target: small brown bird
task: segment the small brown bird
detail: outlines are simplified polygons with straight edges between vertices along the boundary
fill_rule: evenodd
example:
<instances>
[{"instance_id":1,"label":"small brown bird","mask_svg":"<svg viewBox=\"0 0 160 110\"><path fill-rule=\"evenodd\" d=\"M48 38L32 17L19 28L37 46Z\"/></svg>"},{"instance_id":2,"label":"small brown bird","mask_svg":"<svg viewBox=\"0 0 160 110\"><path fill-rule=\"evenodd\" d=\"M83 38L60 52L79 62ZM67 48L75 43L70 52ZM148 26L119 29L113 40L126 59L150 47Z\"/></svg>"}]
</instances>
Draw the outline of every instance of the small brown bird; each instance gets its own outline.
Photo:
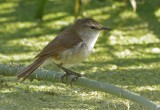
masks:
<instances>
[{"instance_id":1,"label":"small brown bird","mask_svg":"<svg viewBox=\"0 0 160 110\"><path fill-rule=\"evenodd\" d=\"M110 29L103 26L101 24L94 20L90 18L82 18L84 19L79 19L71 26L58 35L58 36L45 46L39 54L35 57L35 61L23 70L18 73L17 78L18 79L23 78L22 81L26 80L36 69L46 61L48 60L50 61L52 60L59 68L63 70L66 74L61 77L63 82L63 78L69 75L74 75L78 77L81 77L81 75L66 68L72 67L79 63L83 61L89 56L93 49L98 37L100 32L103 30L110 30Z\"/></svg>"}]
</instances>

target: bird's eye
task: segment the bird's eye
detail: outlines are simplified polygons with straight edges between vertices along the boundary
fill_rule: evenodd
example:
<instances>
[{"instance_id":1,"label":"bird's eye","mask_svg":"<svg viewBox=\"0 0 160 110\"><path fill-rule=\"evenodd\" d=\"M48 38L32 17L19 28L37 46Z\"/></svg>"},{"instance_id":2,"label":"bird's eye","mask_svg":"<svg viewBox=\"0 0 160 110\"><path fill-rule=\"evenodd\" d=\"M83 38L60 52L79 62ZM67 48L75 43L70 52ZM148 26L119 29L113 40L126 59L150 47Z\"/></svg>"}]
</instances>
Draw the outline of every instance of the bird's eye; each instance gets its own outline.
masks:
<instances>
[{"instance_id":1,"label":"bird's eye","mask_svg":"<svg viewBox=\"0 0 160 110\"><path fill-rule=\"evenodd\" d=\"M89 27L92 29L95 29L95 27L93 26Z\"/></svg>"}]
</instances>

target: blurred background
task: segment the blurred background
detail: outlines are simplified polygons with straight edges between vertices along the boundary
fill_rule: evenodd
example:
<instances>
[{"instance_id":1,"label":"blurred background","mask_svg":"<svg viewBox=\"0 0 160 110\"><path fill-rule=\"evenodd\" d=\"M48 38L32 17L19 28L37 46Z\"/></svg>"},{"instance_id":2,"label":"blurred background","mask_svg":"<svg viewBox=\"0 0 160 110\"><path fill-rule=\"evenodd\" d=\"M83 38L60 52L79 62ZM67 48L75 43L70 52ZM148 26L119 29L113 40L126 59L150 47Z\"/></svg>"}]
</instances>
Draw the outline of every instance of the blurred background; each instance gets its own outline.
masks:
<instances>
[{"instance_id":1,"label":"blurred background","mask_svg":"<svg viewBox=\"0 0 160 110\"><path fill-rule=\"evenodd\" d=\"M113 84L137 93L147 98L160 104L160 28L160 0L82 0L8 0L0 0L0 64L14 64L18 65L22 64L27 65L33 61L35 55L37 55L40 50L59 33L69 26L78 18L91 17L108 27L112 28L112 32L105 32L101 33L94 50L93 54L83 63L72 69L85 74L85 77L96 80ZM40 81L36 81L31 82L27 81L20 85L15 79L15 77L8 77L0 76L0 109L5 110L20 110L24 109L26 110L31 109L35 110L70 109L93 109L124 110L145 110L148 108L144 108L139 105L124 99L118 98L114 96L95 91L90 90L86 88L76 87L72 87L62 84L53 84L50 82Z\"/></svg>"}]
</instances>

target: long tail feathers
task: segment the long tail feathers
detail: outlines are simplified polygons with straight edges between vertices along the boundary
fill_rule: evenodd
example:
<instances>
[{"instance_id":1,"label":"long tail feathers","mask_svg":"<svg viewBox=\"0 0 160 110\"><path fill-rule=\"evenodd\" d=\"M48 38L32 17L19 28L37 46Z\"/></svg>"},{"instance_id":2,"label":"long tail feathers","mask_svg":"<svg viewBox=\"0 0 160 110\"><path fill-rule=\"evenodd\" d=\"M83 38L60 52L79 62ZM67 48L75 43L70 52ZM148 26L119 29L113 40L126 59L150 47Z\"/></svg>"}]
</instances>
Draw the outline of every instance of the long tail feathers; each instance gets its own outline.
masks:
<instances>
[{"instance_id":1,"label":"long tail feathers","mask_svg":"<svg viewBox=\"0 0 160 110\"><path fill-rule=\"evenodd\" d=\"M23 70L18 73L17 78L18 80L22 78L23 78L21 82L22 82L28 78L40 65L44 62L44 59L36 59L35 61Z\"/></svg>"}]
</instances>

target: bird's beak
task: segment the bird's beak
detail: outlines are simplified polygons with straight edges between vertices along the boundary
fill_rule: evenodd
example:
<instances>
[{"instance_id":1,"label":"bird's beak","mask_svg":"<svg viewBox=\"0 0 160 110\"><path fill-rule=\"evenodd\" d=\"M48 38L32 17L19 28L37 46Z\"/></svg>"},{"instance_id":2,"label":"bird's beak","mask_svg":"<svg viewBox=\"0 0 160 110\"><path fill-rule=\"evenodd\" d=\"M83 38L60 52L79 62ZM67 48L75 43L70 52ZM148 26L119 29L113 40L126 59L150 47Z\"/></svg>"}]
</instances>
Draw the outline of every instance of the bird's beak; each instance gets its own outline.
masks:
<instances>
[{"instance_id":1,"label":"bird's beak","mask_svg":"<svg viewBox=\"0 0 160 110\"><path fill-rule=\"evenodd\" d=\"M102 27L101 30L109 30L110 32L111 29L107 27Z\"/></svg>"}]
</instances>

